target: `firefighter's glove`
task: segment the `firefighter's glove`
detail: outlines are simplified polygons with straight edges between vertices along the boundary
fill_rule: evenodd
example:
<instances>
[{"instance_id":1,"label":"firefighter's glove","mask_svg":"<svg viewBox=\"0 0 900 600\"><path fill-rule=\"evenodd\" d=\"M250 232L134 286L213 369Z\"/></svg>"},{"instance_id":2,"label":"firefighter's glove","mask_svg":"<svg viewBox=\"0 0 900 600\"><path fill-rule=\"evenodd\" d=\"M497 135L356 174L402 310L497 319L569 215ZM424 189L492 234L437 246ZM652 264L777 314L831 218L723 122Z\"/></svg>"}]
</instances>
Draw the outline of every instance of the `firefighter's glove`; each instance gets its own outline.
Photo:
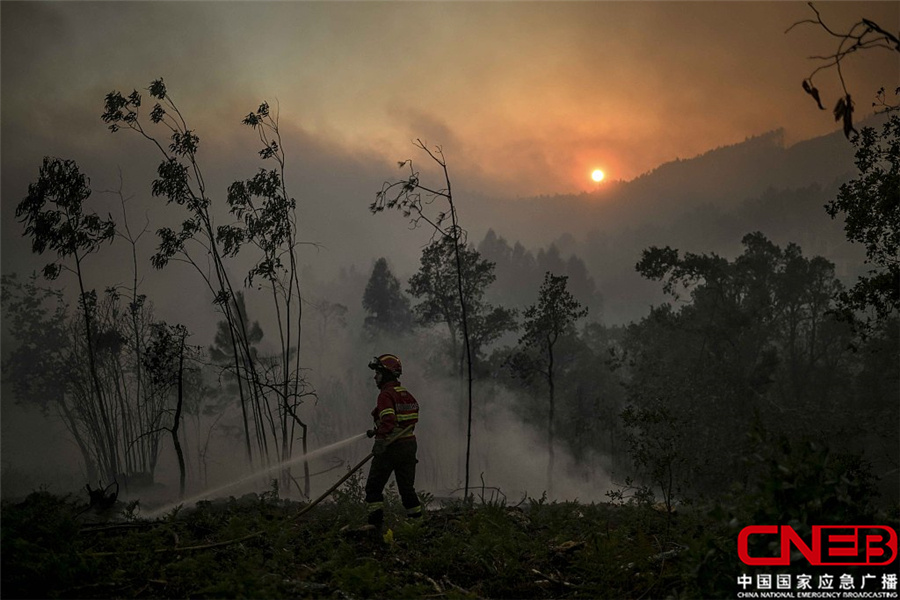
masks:
<instances>
[{"instance_id":1,"label":"firefighter's glove","mask_svg":"<svg viewBox=\"0 0 900 600\"><path fill-rule=\"evenodd\" d=\"M367 430L366 433L367 437L371 438L375 436L376 433L376 429L372 428L374 429Z\"/></svg>"},{"instance_id":2,"label":"firefighter's glove","mask_svg":"<svg viewBox=\"0 0 900 600\"><path fill-rule=\"evenodd\" d=\"M386 440L376 440L373 446L372 453L375 456L379 456L383 454L386 450Z\"/></svg>"}]
</instances>

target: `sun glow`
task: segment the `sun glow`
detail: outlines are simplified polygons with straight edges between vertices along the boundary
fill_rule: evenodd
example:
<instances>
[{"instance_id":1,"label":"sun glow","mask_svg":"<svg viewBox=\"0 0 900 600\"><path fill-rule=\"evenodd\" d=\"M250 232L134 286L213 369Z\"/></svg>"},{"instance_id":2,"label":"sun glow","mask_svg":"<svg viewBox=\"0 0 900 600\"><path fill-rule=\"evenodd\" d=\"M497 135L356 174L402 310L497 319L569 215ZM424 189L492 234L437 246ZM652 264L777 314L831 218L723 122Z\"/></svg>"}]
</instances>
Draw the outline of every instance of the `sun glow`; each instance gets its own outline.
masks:
<instances>
[{"instance_id":1,"label":"sun glow","mask_svg":"<svg viewBox=\"0 0 900 600\"><path fill-rule=\"evenodd\" d=\"M591 177L593 181L598 182L598 183L604 179L604 172L601 170L597 169L592 172Z\"/></svg>"}]
</instances>

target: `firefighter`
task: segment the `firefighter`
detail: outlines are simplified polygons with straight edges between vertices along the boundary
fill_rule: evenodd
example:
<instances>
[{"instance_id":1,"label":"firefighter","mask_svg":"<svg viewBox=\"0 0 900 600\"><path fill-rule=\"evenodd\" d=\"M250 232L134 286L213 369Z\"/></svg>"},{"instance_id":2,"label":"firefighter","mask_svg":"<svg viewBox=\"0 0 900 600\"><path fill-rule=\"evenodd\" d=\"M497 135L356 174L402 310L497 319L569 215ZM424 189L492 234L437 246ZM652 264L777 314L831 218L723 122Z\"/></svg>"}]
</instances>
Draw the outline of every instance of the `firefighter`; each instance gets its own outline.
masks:
<instances>
[{"instance_id":1,"label":"firefighter","mask_svg":"<svg viewBox=\"0 0 900 600\"><path fill-rule=\"evenodd\" d=\"M379 390L376 407L371 413L375 422L375 427L367 432L370 438L374 436L373 457L365 488L368 513L368 524L380 533L384 518L384 501L383 490L392 472L394 473L402 503L410 519L422 517L422 507L414 488L417 459L417 444L414 429L410 429L387 446L386 439L409 426L415 426L418 421L419 405L413 395L401 385L398 379L402 372L401 360L393 354L382 354L369 363L369 368L375 371L374 380Z\"/></svg>"}]
</instances>

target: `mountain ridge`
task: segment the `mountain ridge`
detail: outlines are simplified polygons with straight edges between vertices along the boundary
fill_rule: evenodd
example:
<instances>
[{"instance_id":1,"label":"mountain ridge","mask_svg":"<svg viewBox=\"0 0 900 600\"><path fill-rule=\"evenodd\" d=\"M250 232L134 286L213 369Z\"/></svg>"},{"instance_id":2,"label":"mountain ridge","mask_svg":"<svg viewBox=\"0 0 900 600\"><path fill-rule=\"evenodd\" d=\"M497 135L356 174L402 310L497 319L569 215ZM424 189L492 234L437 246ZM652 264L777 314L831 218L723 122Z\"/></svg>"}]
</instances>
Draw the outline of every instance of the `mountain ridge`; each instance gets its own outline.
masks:
<instances>
[{"instance_id":1,"label":"mountain ridge","mask_svg":"<svg viewBox=\"0 0 900 600\"><path fill-rule=\"evenodd\" d=\"M486 225L484 232L475 232L470 241L477 244L492 228L493 234L534 252L556 246L564 259L575 256L584 261L607 308L606 318L617 323L640 317L647 306L665 300L656 284L642 280L633 269L643 248L668 245L686 251L734 256L741 251L740 241L747 234L758 230L777 244L798 243L808 256L822 255L836 264L836 274L847 281L855 277L861 265L861 253L845 239L842 219L830 219L823 207L855 173L853 144L839 131L785 146L783 129L776 129L735 144L713 149L695 157L668 162L633 180L610 182L605 189L577 194L535 197L504 203L505 211L493 204L494 213L475 220ZM879 118L863 121L860 126L878 126Z\"/></svg>"},{"instance_id":2,"label":"mountain ridge","mask_svg":"<svg viewBox=\"0 0 900 600\"><path fill-rule=\"evenodd\" d=\"M480 239L490 227L509 238L512 231L529 232L517 239L529 247L546 246L566 231L579 239L595 229L600 233L642 228L648 220L673 219L691 210L708 205L730 210L753 198L758 198L769 189L781 190L806 188L815 184L828 188L849 179L855 170L853 145L839 131L797 142L789 146L784 145L784 128L778 128L736 143L712 149L694 157L667 162L634 179L611 181L590 192L537 196L504 200L479 197L460 210L473 216L473 222L483 224L483 229L473 228L473 239ZM880 114L861 122L859 126L876 126L884 120ZM533 232L535 223L540 223L540 229Z\"/></svg>"}]
</instances>

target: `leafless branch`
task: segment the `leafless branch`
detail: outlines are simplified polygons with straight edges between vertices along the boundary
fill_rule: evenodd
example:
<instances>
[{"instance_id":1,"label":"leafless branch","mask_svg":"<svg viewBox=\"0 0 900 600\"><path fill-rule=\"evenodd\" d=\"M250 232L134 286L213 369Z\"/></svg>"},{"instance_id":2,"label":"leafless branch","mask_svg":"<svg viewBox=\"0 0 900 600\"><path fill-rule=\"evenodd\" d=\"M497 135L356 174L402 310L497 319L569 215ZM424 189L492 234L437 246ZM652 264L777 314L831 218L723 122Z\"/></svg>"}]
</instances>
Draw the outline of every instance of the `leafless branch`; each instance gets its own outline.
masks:
<instances>
[{"instance_id":1,"label":"leafless branch","mask_svg":"<svg viewBox=\"0 0 900 600\"><path fill-rule=\"evenodd\" d=\"M845 135L849 138L852 133L857 133L853 125L852 114L854 110L854 103L850 92L847 88L841 62L854 53L879 48L900 54L900 38L869 19L863 18L845 31L838 31L826 24L817 8L810 1L808 4L814 13L816 18L805 19L794 23L787 29L786 33L801 25L812 25L820 28L833 37L838 39L837 49L832 54L815 55L808 58L819 63L802 83L803 90L814 98L820 110L825 110L819 91L813 83L813 79L820 71L832 69L836 71L843 95L837 102L833 110L835 121L842 121ZM878 98L885 110L892 110L899 107L887 104L883 96L883 87Z\"/></svg>"}]
</instances>

